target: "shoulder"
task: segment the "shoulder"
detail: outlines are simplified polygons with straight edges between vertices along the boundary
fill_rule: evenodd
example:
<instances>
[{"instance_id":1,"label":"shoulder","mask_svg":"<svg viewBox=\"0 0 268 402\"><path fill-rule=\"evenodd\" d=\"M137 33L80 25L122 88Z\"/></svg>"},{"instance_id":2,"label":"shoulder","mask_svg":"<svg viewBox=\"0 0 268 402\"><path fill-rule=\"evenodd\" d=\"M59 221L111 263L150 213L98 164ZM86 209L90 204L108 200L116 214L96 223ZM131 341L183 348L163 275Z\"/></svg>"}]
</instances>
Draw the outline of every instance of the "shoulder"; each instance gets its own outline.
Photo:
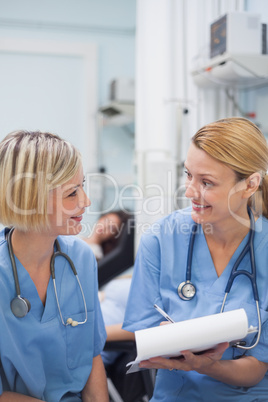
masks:
<instances>
[{"instance_id":1,"label":"shoulder","mask_svg":"<svg viewBox=\"0 0 268 402\"><path fill-rule=\"evenodd\" d=\"M260 229L262 229L265 233L268 232L268 219L263 216L260 216L257 220L255 226L257 230Z\"/></svg>"},{"instance_id":2,"label":"shoulder","mask_svg":"<svg viewBox=\"0 0 268 402\"><path fill-rule=\"evenodd\" d=\"M5 266L6 262L6 258L8 255L8 251L7 240L6 236L10 229L6 227L2 227L0 231L0 250L1 258L0 262L1 266L3 263ZM9 260L9 257L8 258Z\"/></svg>"},{"instance_id":3,"label":"shoulder","mask_svg":"<svg viewBox=\"0 0 268 402\"><path fill-rule=\"evenodd\" d=\"M188 237L191 232L192 227L194 223L191 217L191 207L183 209L177 210L153 223L149 229L141 236L141 245L150 250L153 246L158 247L169 247L171 244L174 237L178 238L182 238L186 237L188 240Z\"/></svg>"},{"instance_id":4,"label":"shoulder","mask_svg":"<svg viewBox=\"0 0 268 402\"><path fill-rule=\"evenodd\" d=\"M191 230L193 223L194 223L191 217L191 207L183 209L177 210L153 223L149 229L144 233L143 237L157 236L161 236L162 234L169 235L174 235L174 233L183 233L184 231L189 233Z\"/></svg>"},{"instance_id":5,"label":"shoulder","mask_svg":"<svg viewBox=\"0 0 268 402\"><path fill-rule=\"evenodd\" d=\"M90 282L95 283L95 279L98 271L97 261L92 251L87 243L76 236L58 236L59 246L60 244L61 251L67 255L74 265L77 272L78 272L80 279L85 281L88 283Z\"/></svg>"},{"instance_id":6,"label":"shoulder","mask_svg":"<svg viewBox=\"0 0 268 402\"><path fill-rule=\"evenodd\" d=\"M96 243L90 243L89 246L93 252L96 258L99 259L103 258L104 254L103 256L103 251L101 245L100 245Z\"/></svg>"},{"instance_id":7,"label":"shoulder","mask_svg":"<svg viewBox=\"0 0 268 402\"><path fill-rule=\"evenodd\" d=\"M255 225L255 234L258 236L264 237L265 236L268 234L268 219L263 216L261 216L256 220Z\"/></svg>"},{"instance_id":8,"label":"shoulder","mask_svg":"<svg viewBox=\"0 0 268 402\"><path fill-rule=\"evenodd\" d=\"M75 257L76 256L82 258L86 258L95 260L95 257L93 252L88 244L77 236L58 236L58 240L61 248L61 250L67 254Z\"/></svg>"},{"instance_id":9,"label":"shoulder","mask_svg":"<svg viewBox=\"0 0 268 402\"><path fill-rule=\"evenodd\" d=\"M259 243L258 244L258 245L263 244L267 244L268 242L268 219L263 216L260 216L255 223L255 242Z\"/></svg>"},{"instance_id":10,"label":"shoulder","mask_svg":"<svg viewBox=\"0 0 268 402\"><path fill-rule=\"evenodd\" d=\"M7 231L8 233L8 228L2 228L0 231L0 256L1 254L0 263L1 268L5 268L2 271L2 275L6 267L8 267L7 272L9 272L10 260L7 244L6 235Z\"/></svg>"},{"instance_id":11,"label":"shoulder","mask_svg":"<svg viewBox=\"0 0 268 402\"><path fill-rule=\"evenodd\" d=\"M6 238L7 228L5 228L1 227L0 234L0 248L5 242L6 244Z\"/></svg>"}]
</instances>

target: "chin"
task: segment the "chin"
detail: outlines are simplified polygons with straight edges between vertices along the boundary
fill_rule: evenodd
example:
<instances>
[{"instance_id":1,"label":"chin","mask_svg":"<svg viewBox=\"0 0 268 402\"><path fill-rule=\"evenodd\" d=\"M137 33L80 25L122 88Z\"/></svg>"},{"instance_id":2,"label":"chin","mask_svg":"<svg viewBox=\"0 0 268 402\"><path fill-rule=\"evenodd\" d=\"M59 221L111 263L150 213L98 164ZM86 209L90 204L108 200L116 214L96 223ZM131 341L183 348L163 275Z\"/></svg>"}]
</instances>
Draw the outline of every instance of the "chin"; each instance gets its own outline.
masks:
<instances>
[{"instance_id":1,"label":"chin","mask_svg":"<svg viewBox=\"0 0 268 402\"><path fill-rule=\"evenodd\" d=\"M204 223L205 219L206 221L204 214L202 215L199 213L194 212L196 211L192 211L192 215L191 213L192 218L194 221L195 222L198 224Z\"/></svg>"}]
</instances>

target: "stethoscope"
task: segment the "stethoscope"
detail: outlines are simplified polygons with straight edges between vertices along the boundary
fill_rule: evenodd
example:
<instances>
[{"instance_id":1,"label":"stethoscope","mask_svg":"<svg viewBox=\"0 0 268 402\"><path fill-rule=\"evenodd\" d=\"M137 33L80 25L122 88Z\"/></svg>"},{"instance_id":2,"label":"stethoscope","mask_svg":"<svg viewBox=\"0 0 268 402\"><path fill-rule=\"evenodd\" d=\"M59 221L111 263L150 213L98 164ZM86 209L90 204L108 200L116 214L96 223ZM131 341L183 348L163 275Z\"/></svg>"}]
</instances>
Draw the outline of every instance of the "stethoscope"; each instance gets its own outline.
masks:
<instances>
[{"instance_id":1,"label":"stethoscope","mask_svg":"<svg viewBox=\"0 0 268 402\"><path fill-rule=\"evenodd\" d=\"M231 289L234 279L241 274L247 276L251 282L255 303L256 301L256 307L258 319L258 333L256 341L252 346L247 347L237 343L234 346L244 349L251 349L255 347L258 343L260 338L261 332L261 321L259 303L259 299L256 280L256 267L254 253L254 245L253 245L255 229L255 222L253 214L250 208L248 206L248 211L250 222L249 238L247 243L237 259L233 267L225 289L225 295L222 304L220 312L223 312L227 297ZM182 282L178 287L178 293L181 299L186 300L191 300L195 296L196 292L196 288L191 281L191 271L193 250L195 237L197 230L197 224L195 223L192 228L189 245L187 259L186 277L186 281ZM250 254L251 268L251 272L242 269L240 270L237 269L242 260L245 256L248 251Z\"/></svg>"},{"instance_id":2,"label":"stethoscope","mask_svg":"<svg viewBox=\"0 0 268 402\"><path fill-rule=\"evenodd\" d=\"M55 241L55 246L56 250L53 254L50 261L50 269L53 282L56 301L61 321L64 326L70 325L74 327L78 325L83 324L87 322L87 307L85 298L84 294L77 272L73 263L69 256L61 251L60 246L57 239ZM81 293L83 301L85 312L85 317L84 321L79 322L69 318L64 322L59 302L57 290L56 286L55 273L55 258L61 256L66 259L69 263L74 274L77 280ZM7 241L8 249L12 267L14 277L16 292L17 296L10 302L11 310L15 317L20 318L25 317L30 310L31 306L30 302L25 298L21 296L20 288L17 270L13 249L11 241L11 237L14 229L14 227L9 230L7 237Z\"/></svg>"}]
</instances>

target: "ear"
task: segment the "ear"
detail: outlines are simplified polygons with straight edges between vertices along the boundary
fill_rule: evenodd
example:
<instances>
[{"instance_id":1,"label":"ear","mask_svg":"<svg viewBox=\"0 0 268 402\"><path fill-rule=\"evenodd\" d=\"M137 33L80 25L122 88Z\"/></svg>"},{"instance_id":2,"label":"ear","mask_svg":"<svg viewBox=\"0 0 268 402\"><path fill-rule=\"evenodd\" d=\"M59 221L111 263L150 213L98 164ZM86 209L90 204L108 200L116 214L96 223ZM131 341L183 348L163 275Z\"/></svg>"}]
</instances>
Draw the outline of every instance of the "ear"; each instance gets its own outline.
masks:
<instances>
[{"instance_id":1,"label":"ear","mask_svg":"<svg viewBox=\"0 0 268 402\"><path fill-rule=\"evenodd\" d=\"M251 175L245 180L246 188L244 191L243 196L243 198L250 198L258 189L261 182L261 177L260 173L256 172Z\"/></svg>"}]
</instances>

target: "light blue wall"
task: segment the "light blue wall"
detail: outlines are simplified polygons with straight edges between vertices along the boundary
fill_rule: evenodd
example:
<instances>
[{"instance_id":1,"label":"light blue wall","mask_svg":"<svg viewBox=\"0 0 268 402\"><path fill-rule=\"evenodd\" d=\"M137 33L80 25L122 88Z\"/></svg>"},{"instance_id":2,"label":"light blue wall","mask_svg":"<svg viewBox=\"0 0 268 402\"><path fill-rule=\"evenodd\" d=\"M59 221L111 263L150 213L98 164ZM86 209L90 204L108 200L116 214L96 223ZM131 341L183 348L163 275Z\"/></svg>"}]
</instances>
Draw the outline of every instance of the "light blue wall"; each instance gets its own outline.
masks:
<instances>
[{"instance_id":1,"label":"light blue wall","mask_svg":"<svg viewBox=\"0 0 268 402\"><path fill-rule=\"evenodd\" d=\"M98 99L99 105L105 104L109 97L109 84L114 78L121 77L135 78L135 50L136 0L29 0L0 0L0 37L21 37L81 41L92 41L98 45Z\"/></svg>"},{"instance_id":2,"label":"light blue wall","mask_svg":"<svg viewBox=\"0 0 268 402\"><path fill-rule=\"evenodd\" d=\"M99 107L107 104L110 97L110 84L112 80L119 78L126 78L135 79L135 56L136 0L0 0L0 41L7 38L32 39L93 43L97 48L97 103ZM122 177L122 172L133 180L134 163L134 136L121 127L112 127L106 126L100 134L100 128L96 128L101 137L102 157L102 163L106 168L107 173L117 181L123 181L117 177ZM109 206L114 197L114 190L108 187L104 192L89 194L92 199L92 206L90 211L96 211L95 215L87 215L85 220L88 225L95 220L98 215L100 205ZM7 115L0 117L12 121L13 129L17 129L16 120L11 102ZM69 93L73 91L74 99L77 99L77 90L71 82L68 89ZM15 62L11 70L7 67L5 71L13 71L20 68L27 68L21 63L19 67ZM22 96L22 105L21 114L27 106L27 98ZM40 126L35 122L33 123L38 126L33 129L43 129L41 121ZM19 71L16 80L23 76L23 71ZM55 119L59 121L60 117L55 110ZM63 74L68 74L68 70L63 68ZM77 121L74 133L79 129ZM57 103L64 102L64 93L61 100ZM47 90L52 87L48 85ZM59 134L64 136L64 132ZM92 157L89 153L88 158ZM49 127L45 127L49 131ZM91 231L87 228L87 232Z\"/></svg>"},{"instance_id":3,"label":"light blue wall","mask_svg":"<svg viewBox=\"0 0 268 402\"><path fill-rule=\"evenodd\" d=\"M246 10L252 12L260 13L262 17L263 22L267 22L268 20L268 12L267 1L265 0L246 0Z\"/></svg>"}]
</instances>

